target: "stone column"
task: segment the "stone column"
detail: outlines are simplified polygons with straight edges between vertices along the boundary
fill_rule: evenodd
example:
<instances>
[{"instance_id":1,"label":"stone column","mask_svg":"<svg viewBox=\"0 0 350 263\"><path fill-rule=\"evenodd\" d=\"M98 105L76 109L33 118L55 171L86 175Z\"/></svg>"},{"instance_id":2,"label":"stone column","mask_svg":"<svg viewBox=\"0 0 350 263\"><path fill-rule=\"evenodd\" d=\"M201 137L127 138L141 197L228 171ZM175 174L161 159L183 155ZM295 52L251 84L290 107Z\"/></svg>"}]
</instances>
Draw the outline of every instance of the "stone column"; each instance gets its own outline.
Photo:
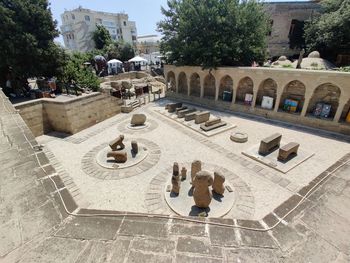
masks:
<instances>
[{"instance_id":1,"label":"stone column","mask_svg":"<svg viewBox=\"0 0 350 263\"><path fill-rule=\"evenodd\" d=\"M235 83L233 79L232 92L232 104L234 104L236 100L237 90L238 85L235 85Z\"/></svg>"},{"instance_id":2,"label":"stone column","mask_svg":"<svg viewBox=\"0 0 350 263\"><path fill-rule=\"evenodd\" d=\"M176 94L180 93L178 92L179 88L179 86L178 76L176 76L175 74L175 78L176 90Z\"/></svg>"},{"instance_id":3,"label":"stone column","mask_svg":"<svg viewBox=\"0 0 350 263\"><path fill-rule=\"evenodd\" d=\"M215 77L215 101L218 101L219 90L220 86L220 79L217 77Z\"/></svg>"},{"instance_id":4,"label":"stone column","mask_svg":"<svg viewBox=\"0 0 350 263\"><path fill-rule=\"evenodd\" d=\"M279 87L277 87L277 91L275 104L274 111L277 112L278 112L279 108L280 101L281 99L282 93L279 89Z\"/></svg>"},{"instance_id":5,"label":"stone column","mask_svg":"<svg viewBox=\"0 0 350 263\"><path fill-rule=\"evenodd\" d=\"M312 92L311 94L305 94L305 100L301 114L302 117L306 117L308 107L309 107L310 100L312 96Z\"/></svg>"},{"instance_id":6,"label":"stone column","mask_svg":"<svg viewBox=\"0 0 350 263\"><path fill-rule=\"evenodd\" d=\"M189 76L189 78L187 80L187 85L188 89L187 92L187 96L190 96L191 89L190 84L191 76Z\"/></svg>"},{"instance_id":7,"label":"stone column","mask_svg":"<svg viewBox=\"0 0 350 263\"><path fill-rule=\"evenodd\" d=\"M198 75L200 76L200 98L203 98L204 94L204 80L205 76Z\"/></svg>"},{"instance_id":8,"label":"stone column","mask_svg":"<svg viewBox=\"0 0 350 263\"><path fill-rule=\"evenodd\" d=\"M340 99L339 104L335 115L333 121L334 122L338 123L340 120L342 112L347 102L345 95L344 97L341 97L341 101Z\"/></svg>"}]
</instances>

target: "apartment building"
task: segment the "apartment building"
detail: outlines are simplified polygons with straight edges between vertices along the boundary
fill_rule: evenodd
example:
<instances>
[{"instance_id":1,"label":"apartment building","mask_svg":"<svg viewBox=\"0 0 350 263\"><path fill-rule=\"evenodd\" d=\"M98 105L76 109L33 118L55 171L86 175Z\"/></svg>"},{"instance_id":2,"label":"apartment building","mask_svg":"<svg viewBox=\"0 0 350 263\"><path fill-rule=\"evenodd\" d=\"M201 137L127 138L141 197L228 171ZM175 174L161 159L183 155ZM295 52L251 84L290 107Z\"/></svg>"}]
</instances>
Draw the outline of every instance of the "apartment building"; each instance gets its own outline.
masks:
<instances>
[{"instance_id":1,"label":"apartment building","mask_svg":"<svg viewBox=\"0 0 350 263\"><path fill-rule=\"evenodd\" d=\"M62 23L61 30L61 34L63 35L65 47L71 50L82 51L82 52L92 50L94 47L94 42L92 38L92 34L96 29L96 25L103 25L109 32L114 41L122 40L135 46L137 41L137 34L136 23L133 21L129 21L128 15L124 13L112 13L96 11L79 7L69 11L65 11L61 16Z\"/></svg>"}]
</instances>

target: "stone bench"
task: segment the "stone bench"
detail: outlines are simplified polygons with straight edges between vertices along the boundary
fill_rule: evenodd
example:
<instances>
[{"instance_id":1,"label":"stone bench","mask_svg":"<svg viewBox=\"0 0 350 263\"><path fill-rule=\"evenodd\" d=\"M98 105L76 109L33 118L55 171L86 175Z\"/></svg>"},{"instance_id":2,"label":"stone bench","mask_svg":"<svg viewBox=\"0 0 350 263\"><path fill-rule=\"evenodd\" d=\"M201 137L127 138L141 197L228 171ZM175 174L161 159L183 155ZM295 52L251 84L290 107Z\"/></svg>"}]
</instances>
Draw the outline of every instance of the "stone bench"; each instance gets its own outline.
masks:
<instances>
[{"instance_id":1,"label":"stone bench","mask_svg":"<svg viewBox=\"0 0 350 263\"><path fill-rule=\"evenodd\" d=\"M185 115L185 121L189 121L194 120L197 113L200 113L200 111L196 111L186 114Z\"/></svg>"},{"instance_id":2,"label":"stone bench","mask_svg":"<svg viewBox=\"0 0 350 263\"><path fill-rule=\"evenodd\" d=\"M200 124L209 120L210 116L210 112L209 111L205 111L203 112L197 113L195 116L195 124Z\"/></svg>"},{"instance_id":3,"label":"stone bench","mask_svg":"<svg viewBox=\"0 0 350 263\"><path fill-rule=\"evenodd\" d=\"M175 112L176 112L177 115L179 111L186 110L187 108L187 106L183 106L179 108L176 108Z\"/></svg>"},{"instance_id":4,"label":"stone bench","mask_svg":"<svg viewBox=\"0 0 350 263\"><path fill-rule=\"evenodd\" d=\"M183 118L188 114L195 112L196 112L198 111L194 108L190 108L192 109L187 109L180 111L177 113L178 117L179 118Z\"/></svg>"},{"instance_id":5,"label":"stone bench","mask_svg":"<svg viewBox=\"0 0 350 263\"><path fill-rule=\"evenodd\" d=\"M182 107L182 103L169 103L171 104L167 104L166 109L167 109L169 113L171 113L175 112L176 108L178 108Z\"/></svg>"},{"instance_id":6,"label":"stone bench","mask_svg":"<svg viewBox=\"0 0 350 263\"><path fill-rule=\"evenodd\" d=\"M261 141L259 149L259 154L264 155L266 155L270 153L277 148L279 148L282 135L279 133L275 133L268 137L267 137Z\"/></svg>"},{"instance_id":7,"label":"stone bench","mask_svg":"<svg viewBox=\"0 0 350 263\"><path fill-rule=\"evenodd\" d=\"M297 154L300 144L299 144L295 142L291 142L283 146L279 149L278 160L283 161L287 161L291 156L292 155L297 155Z\"/></svg>"}]
</instances>

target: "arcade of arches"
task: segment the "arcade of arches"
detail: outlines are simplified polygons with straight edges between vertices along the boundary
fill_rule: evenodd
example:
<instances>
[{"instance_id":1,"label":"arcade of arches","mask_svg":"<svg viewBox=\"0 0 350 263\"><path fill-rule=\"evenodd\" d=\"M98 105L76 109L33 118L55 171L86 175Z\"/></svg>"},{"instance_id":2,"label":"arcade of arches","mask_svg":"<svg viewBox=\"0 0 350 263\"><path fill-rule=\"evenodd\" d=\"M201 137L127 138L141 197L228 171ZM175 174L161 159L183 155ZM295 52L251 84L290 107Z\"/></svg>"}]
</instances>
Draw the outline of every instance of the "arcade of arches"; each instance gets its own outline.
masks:
<instances>
[{"instance_id":1,"label":"arcade of arches","mask_svg":"<svg viewBox=\"0 0 350 263\"><path fill-rule=\"evenodd\" d=\"M211 105L215 104L219 108L230 109L236 111L247 112L268 117L290 121L296 120L306 125L328 129L327 125L334 128L334 123L345 126L345 133L350 132L350 73L286 69L252 68L220 68L209 72L198 67L178 67L165 65L165 74L168 85L168 89L172 90L176 97L202 104L206 102ZM266 99L270 100L270 107L263 106ZM330 120L333 124L329 125Z\"/></svg>"}]
</instances>

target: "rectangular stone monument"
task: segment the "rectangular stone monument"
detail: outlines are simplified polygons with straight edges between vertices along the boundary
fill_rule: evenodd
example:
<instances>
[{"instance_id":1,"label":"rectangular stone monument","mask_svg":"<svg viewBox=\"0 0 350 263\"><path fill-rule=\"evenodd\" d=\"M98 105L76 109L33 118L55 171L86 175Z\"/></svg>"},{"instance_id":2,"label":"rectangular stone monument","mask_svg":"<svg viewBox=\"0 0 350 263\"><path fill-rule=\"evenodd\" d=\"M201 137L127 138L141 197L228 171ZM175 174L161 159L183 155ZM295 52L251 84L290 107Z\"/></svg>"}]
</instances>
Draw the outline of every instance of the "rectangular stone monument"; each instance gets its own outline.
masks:
<instances>
[{"instance_id":1,"label":"rectangular stone monument","mask_svg":"<svg viewBox=\"0 0 350 263\"><path fill-rule=\"evenodd\" d=\"M217 124L221 122L221 118L214 118L205 122L205 126L209 127L210 126Z\"/></svg>"},{"instance_id":2,"label":"rectangular stone monument","mask_svg":"<svg viewBox=\"0 0 350 263\"><path fill-rule=\"evenodd\" d=\"M182 107L182 103L171 103L167 105L168 112L171 113L175 112L176 108L178 108Z\"/></svg>"},{"instance_id":3,"label":"rectangular stone monument","mask_svg":"<svg viewBox=\"0 0 350 263\"><path fill-rule=\"evenodd\" d=\"M210 116L210 112L209 111L205 111L203 112L197 113L195 116L195 124L200 124L209 120Z\"/></svg>"},{"instance_id":4,"label":"rectangular stone monument","mask_svg":"<svg viewBox=\"0 0 350 263\"><path fill-rule=\"evenodd\" d=\"M286 161L290 158L292 154L297 155L300 144L299 144L295 142L291 142L283 146L279 149L278 160L282 161Z\"/></svg>"},{"instance_id":5,"label":"rectangular stone monument","mask_svg":"<svg viewBox=\"0 0 350 263\"><path fill-rule=\"evenodd\" d=\"M187 106L183 106L179 108L176 108L175 112L176 112L177 115L179 111L186 110L187 108Z\"/></svg>"},{"instance_id":6,"label":"rectangular stone monument","mask_svg":"<svg viewBox=\"0 0 350 263\"><path fill-rule=\"evenodd\" d=\"M198 111L194 108L190 109L188 109L180 111L179 111L177 115L178 115L178 118L184 118L187 114L192 113Z\"/></svg>"},{"instance_id":7,"label":"rectangular stone monument","mask_svg":"<svg viewBox=\"0 0 350 263\"><path fill-rule=\"evenodd\" d=\"M200 111L195 111L190 113L189 113L185 115L185 121L189 121L194 120L197 113L200 113Z\"/></svg>"},{"instance_id":8,"label":"rectangular stone monument","mask_svg":"<svg viewBox=\"0 0 350 263\"><path fill-rule=\"evenodd\" d=\"M201 129L206 132L222 127L227 125L227 123L222 121L218 122L213 124L214 125L208 126L207 125L202 123L200 126Z\"/></svg>"},{"instance_id":9,"label":"rectangular stone monument","mask_svg":"<svg viewBox=\"0 0 350 263\"><path fill-rule=\"evenodd\" d=\"M266 155L270 153L274 150L280 146L280 143L282 136L280 133L276 133L274 134L273 134L268 137L267 137L260 142L260 146L258 152L261 155Z\"/></svg>"}]
</instances>

